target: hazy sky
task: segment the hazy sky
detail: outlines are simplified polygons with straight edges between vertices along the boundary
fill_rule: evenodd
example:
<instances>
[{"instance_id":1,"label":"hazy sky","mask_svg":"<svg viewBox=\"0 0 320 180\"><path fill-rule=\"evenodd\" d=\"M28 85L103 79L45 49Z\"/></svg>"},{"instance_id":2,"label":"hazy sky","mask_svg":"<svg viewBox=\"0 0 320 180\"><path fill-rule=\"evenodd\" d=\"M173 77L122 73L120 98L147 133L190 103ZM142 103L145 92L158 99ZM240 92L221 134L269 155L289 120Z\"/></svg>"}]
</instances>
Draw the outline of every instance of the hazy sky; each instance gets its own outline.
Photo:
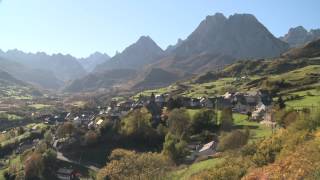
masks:
<instances>
[{"instance_id":1,"label":"hazy sky","mask_svg":"<svg viewBox=\"0 0 320 180\"><path fill-rule=\"evenodd\" d=\"M16 48L28 52L44 51L48 53L69 53L80 58L96 51L105 52L111 55L117 50L121 51L126 47L134 42L142 35L148 35L156 41L162 48L166 48L170 44L174 44L178 38L186 38L198 25L207 15L212 15L217 12L221 12L228 16L235 13L249 13L253 14L276 36L280 36L287 32L289 28L301 25L308 29L313 28L320 28L320 0L3 0L0 4L0 49L4 50Z\"/></svg>"}]
</instances>

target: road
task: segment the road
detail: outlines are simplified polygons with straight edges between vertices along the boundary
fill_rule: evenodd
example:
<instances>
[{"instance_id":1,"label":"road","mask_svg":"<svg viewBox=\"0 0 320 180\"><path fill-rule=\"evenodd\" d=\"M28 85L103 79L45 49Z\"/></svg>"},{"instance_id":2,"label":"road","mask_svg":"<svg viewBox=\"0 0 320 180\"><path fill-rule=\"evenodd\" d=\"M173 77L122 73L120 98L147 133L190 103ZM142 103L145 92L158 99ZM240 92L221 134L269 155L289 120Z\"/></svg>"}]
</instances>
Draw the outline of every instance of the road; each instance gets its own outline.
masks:
<instances>
[{"instance_id":1,"label":"road","mask_svg":"<svg viewBox=\"0 0 320 180\"><path fill-rule=\"evenodd\" d=\"M97 172L97 170L98 172L100 168L97 167L93 165L89 165L81 163L78 162L70 159L64 156L63 153L62 153L58 151L57 152L57 159L59 159L59 160L75 164L85 167L89 169Z\"/></svg>"}]
</instances>

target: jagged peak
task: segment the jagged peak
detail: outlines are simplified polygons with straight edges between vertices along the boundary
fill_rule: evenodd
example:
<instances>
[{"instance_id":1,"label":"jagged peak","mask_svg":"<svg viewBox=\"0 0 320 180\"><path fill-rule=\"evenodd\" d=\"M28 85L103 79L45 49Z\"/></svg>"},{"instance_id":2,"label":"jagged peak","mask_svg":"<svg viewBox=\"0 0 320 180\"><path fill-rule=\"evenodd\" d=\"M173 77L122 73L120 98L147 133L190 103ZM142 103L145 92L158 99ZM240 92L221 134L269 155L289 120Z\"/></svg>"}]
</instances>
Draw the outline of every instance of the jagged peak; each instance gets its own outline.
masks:
<instances>
[{"instance_id":1,"label":"jagged peak","mask_svg":"<svg viewBox=\"0 0 320 180\"><path fill-rule=\"evenodd\" d=\"M308 31L302 26L296 26L298 27L291 28L289 29L289 33L292 32L302 32L307 33Z\"/></svg>"},{"instance_id":2,"label":"jagged peak","mask_svg":"<svg viewBox=\"0 0 320 180\"><path fill-rule=\"evenodd\" d=\"M156 48L154 47L161 49L161 51L163 51L157 44L150 36L141 36L136 43L133 44L127 48L126 49L134 47L152 47Z\"/></svg>"},{"instance_id":3,"label":"jagged peak","mask_svg":"<svg viewBox=\"0 0 320 180\"><path fill-rule=\"evenodd\" d=\"M251 21L254 22L258 22L257 18L252 14L245 14L247 13L241 14L236 13L234 14L229 16L228 20L230 21L245 20Z\"/></svg>"},{"instance_id":4,"label":"jagged peak","mask_svg":"<svg viewBox=\"0 0 320 180\"><path fill-rule=\"evenodd\" d=\"M225 14L221 13L216 13L216 14L209 16L211 15L206 16L206 21L213 21L211 20L218 21L224 21L228 19L223 15Z\"/></svg>"},{"instance_id":5,"label":"jagged peak","mask_svg":"<svg viewBox=\"0 0 320 180\"><path fill-rule=\"evenodd\" d=\"M140 42L154 42L150 36L142 36L138 39L137 43Z\"/></svg>"}]
</instances>

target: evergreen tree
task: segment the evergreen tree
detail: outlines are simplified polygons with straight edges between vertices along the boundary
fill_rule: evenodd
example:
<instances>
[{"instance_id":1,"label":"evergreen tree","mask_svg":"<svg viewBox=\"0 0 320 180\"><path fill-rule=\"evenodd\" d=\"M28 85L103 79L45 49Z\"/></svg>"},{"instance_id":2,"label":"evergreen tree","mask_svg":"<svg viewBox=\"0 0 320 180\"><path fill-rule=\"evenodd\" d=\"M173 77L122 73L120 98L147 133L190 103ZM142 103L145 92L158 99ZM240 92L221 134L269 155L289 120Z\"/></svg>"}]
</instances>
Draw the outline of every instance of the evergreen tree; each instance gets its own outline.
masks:
<instances>
[{"instance_id":1,"label":"evergreen tree","mask_svg":"<svg viewBox=\"0 0 320 180\"><path fill-rule=\"evenodd\" d=\"M282 97L281 95L278 99L278 105L280 109L284 109L286 106L285 102Z\"/></svg>"}]
</instances>

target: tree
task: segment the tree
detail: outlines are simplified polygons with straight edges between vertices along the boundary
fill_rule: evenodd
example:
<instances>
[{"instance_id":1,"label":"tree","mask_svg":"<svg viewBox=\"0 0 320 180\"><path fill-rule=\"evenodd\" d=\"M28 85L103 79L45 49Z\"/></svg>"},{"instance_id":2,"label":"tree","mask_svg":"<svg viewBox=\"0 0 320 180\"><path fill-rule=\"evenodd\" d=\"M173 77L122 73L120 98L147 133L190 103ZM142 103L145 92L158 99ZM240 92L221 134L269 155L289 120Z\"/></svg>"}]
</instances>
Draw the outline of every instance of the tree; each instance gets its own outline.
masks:
<instances>
[{"instance_id":1,"label":"tree","mask_svg":"<svg viewBox=\"0 0 320 180\"><path fill-rule=\"evenodd\" d=\"M151 115L146 108L143 108L132 111L128 116L123 119L121 129L121 133L128 136L140 137L141 136L142 138L147 137L152 130L151 123Z\"/></svg>"},{"instance_id":2,"label":"tree","mask_svg":"<svg viewBox=\"0 0 320 180\"><path fill-rule=\"evenodd\" d=\"M163 149L162 153L173 161L177 163L183 158L187 155L186 147L187 145L186 141L170 133L168 133L165 138L165 141L163 145Z\"/></svg>"},{"instance_id":3,"label":"tree","mask_svg":"<svg viewBox=\"0 0 320 180\"><path fill-rule=\"evenodd\" d=\"M17 129L17 133L18 135L22 135L25 131L23 127L18 127Z\"/></svg>"},{"instance_id":4,"label":"tree","mask_svg":"<svg viewBox=\"0 0 320 180\"><path fill-rule=\"evenodd\" d=\"M171 133L178 137L182 137L187 135L190 129L190 117L186 109L174 109L169 115L168 119L169 131Z\"/></svg>"},{"instance_id":5,"label":"tree","mask_svg":"<svg viewBox=\"0 0 320 180\"><path fill-rule=\"evenodd\" d=\"M227 134L223 136L219 142L218 149L220 151L222 151L232 149L236 149L245 145L246 144L247 144L250 134L249 129L246 129L244 132L239 130L235 130L230 133Z\"/></svg>"},{"instance_id":6,"label":"tree","mask_svg":"<svg viewBox=\"0 0 320 180\"><path fill-rule=\"evenodd\" d=\"M43 177L44 175L45 179L49 179L53 177L55 177L55 170L57 163L57 152L52 149L48 149L42 154L44 167L43 173Z\"/></svg>"},{"instance_id":7,"label":"tree","mask_svg":"<svg viewBox=\"0 0 320 180\"><path fill-rule=\"evenodd\" d=\"M232 109L230 108L226 108L222 110L221 113L219 120L221 125L221 129L225 131L230 131L232 129L233 125Z\"/></svg>"},{"instance_id":8,"label":"tree","mask_svg":"<svg viewBox=\"0 0 320 180\"><path fill-rule=\"evenodd\" d=\"M52 141L53 140L52 133L49 129L48 131L46 131L44 135L44 139L47 144L50 144Z\"/></svg>"},{"instance_id":9,"label":"tree","mask_svg":"<svg viewBox=\"0 0 320 180\"><path fill-rule=\"evenodd\" d=\"M43 169L44 171L44 166L42 156L40 153L32 153L27 159L24 164L25 178L28 179L40 179L42 175Z\"/></svg>"},{"instance_id":10,"label":"tree","mask_svg":"<svg viewBox=\"0 0 320 180\"><path fill-rule=\"evenodd\" d=\"M178 108L181 108L182 107L181 98L179 98L179 97L175 99L171 97L168 101L167 106L168 109L171 110Z\"/></svg>"},{"instance_id":11,"label":"tree","mask_svg":"<svg viewBox=\"0 0 320 180\"><path fill-rule=\"evenodd\" d=\"M11 173L7 171L6 170L3 174L3 176L5 179L6 180L15 180L16 179L16 175Z\"/></svg>"},{"instance_id":12,"label":"tree","mask_svg":"<svg viewBox=\"0 0 320 180\"><path fill-rule=\"evenodd\" d=\"M98 134L94 131L90 130L85 134L84 141L87 146L88 146L96 144L98 141Z\"/></svg>"},{"instance_id":13,"label":"tree","mask_svg":"<svg viewBox=\"0 0 320 180\"><path fill-rule=\"evenodd\" d=\"M72 135L75 131L76 130L73 124L68 122L65 123L57 129L57 135L60 137L64 137Z\"/></svg>"},{"instance_id":14,"label":"tree","mask_svg":"<svg viewBox=\"0 0 320 180\"><path fill-rule=\"evenodd\" d=\"M286 106L285 102L282 97L281 95L278 99L277 104L278 102L279 109L284 109Z\"/></svg>"},{"instance_id":15,"label":"tree","mask_svg":"<svg viewBox=\"0 0 320 180\"><path fill-rule=\"evenodd\" d=\"M216 115L214 111L209 109L204 109L206 110L201 110L194 115L194 117L191 122L191 129L193 134L198 134L205 130L210 130L214 129L214 128L217 124Z\"/></svg>"},{"instance_id":16,"label":"tree","mask_svg":"<svg viewBox=\"0 0 320 180\"><path fill-rule=\"evenodd\" d=\"M115 179L124 179L122 180L131 179L159 179L165 176L168 170L171 165L170 161L160 154L154 153L136 153L135 151L131 151L122 149L115 149L109 157L109 161L107 165L100 170L97 175L97 180L108 179L112 180Z\"/></svg>"},{"instance_id":17,"label":"tree","mask_svg":"<svg viewBox=\"0 0 320 180\"><path fill-rule=\"evenodd\" d=\"M141 108L143 109L139 109L135 110L126 116L122 121L122 123L120 133L131 138L132 138L137 141L145 142L146 140L149 142L156 140L154 139L157 134L156 130L152 128L151 121L152 116L151 115L146 108Z\"/></svg>"},{"instance_id":18,"label":"tree","mask_svg":"<svg viewBox=\"0 0 320 180\"><path fill-rule=\"evenodd\" d=\"M275 112L275 117L277 124L278 124L282 127L286 128L287 127L292 123L296 121L297 119L301 118L298 112L292 109L290 110L280 109Z\"/></svg>"}]
</instances>

